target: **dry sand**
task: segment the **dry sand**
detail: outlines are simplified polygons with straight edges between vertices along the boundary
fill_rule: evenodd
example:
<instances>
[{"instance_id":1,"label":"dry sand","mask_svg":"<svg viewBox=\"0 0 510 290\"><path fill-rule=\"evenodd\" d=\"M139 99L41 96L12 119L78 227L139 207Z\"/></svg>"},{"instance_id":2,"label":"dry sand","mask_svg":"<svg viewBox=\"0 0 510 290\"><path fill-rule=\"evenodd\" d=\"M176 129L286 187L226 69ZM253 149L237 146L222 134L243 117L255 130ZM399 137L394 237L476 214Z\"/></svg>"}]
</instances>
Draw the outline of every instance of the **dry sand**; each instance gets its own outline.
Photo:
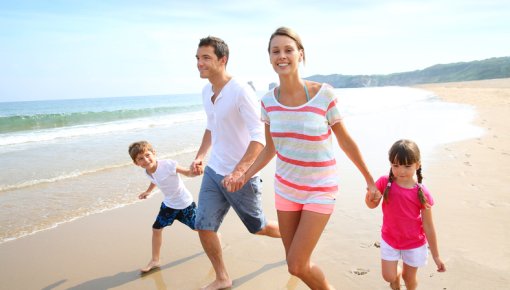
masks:
<instances>
[{"instance_id":1,"label":"dry sand","mask_svg":"<svg viewBox=\"0 0 510 290\"><path fill-rule=\"evenodd\" d=\"M475 122L488 130L481 138L445 145L438 148L433 161L424 168L425 182L435 196L434 216L441 254L447 266L447 273L436 273L433 261L429 258L429 265L419 271L420 289L508 289L510 268L510 192L506 187L510 166L509 110L510 106L510 79L493 80L457 83L422 85L417 87L432 91L446 101L470 104L476 107L479 116ZM27 237L0 244L0 290L33 289L197 289L213 279L213 272L196 233L177 223L163 232L162 268L142 277L137 270L148 262L150 255L151 224L161 199L160 195L148 200L115 210L82 218ZM379 251L374 244L380 237L381 210L368 210L363 203L363 181L354 168L347 166L341 168L342 188L335 211L314 253L313 260L322 267L331 283L338 289L389 289L381 277ZM225 260L236 289L308 289L304 284L287 273L282 245L279 240L249 235L234 213L230 212L221 229ZM272 190L273 164L263 171L265 207L268 218L276 219ZM201 178L185 179L186 186L196 195Z\"/></svg>"}]
</instances>

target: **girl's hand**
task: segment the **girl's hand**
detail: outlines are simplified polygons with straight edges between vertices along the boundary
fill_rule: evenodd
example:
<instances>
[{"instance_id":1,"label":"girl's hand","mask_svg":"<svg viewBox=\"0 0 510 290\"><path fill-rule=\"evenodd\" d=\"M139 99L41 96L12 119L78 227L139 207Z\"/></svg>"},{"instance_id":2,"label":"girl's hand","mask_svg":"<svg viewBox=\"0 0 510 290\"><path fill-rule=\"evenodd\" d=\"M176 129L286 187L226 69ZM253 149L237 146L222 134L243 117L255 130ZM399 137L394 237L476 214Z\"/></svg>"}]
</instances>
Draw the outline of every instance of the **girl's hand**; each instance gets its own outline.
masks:
<instances>
[{"instance_id":1,"label":"girl's hand","mask_svg":"<svg viewBox=\"0 0 510 290\"><path fill-rule=\"evenodd\" d=\"M377 202L377 204L382 197L382 195L378 188L373 183L371 184L367 184L367 194L369 198L372 202Z\"/></svg>"},{"instance_id":2,"label":"girl's hand","mask_svg":"<svg viewBox=\"0 0 510 290\"><path fill-rule=\"evenodd\" d=\"M445 264L443 262L440 257L433 257L434 261L437 266L437 271L440 272L445 272L446 270Z\"/></svg>"}]
</instances>

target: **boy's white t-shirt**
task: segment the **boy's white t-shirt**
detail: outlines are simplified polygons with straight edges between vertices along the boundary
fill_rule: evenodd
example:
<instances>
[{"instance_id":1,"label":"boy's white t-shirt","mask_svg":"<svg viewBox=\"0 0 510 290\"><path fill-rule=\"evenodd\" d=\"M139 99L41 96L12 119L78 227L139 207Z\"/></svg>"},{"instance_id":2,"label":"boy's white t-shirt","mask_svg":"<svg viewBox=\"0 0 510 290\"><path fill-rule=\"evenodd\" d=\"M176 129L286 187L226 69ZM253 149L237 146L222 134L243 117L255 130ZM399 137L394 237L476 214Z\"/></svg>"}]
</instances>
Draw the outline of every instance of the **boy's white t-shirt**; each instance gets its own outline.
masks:
<instances>
[{"instance_id":1,"label":"boy's white t-shirt","mask_svg":"<svg viewBox=\"0 0 510 290\"><path fill-rule=\"evenodd\" d=\"M157 186L164 195L163 203L167 206L174 209L183 209L189 206L193 201L193 197L184 184L178 173L176 172L177 162L172 160L158 160L156 171L151 175L146 172L146 174L153 184Z\"/></svg>"}]
</instances>

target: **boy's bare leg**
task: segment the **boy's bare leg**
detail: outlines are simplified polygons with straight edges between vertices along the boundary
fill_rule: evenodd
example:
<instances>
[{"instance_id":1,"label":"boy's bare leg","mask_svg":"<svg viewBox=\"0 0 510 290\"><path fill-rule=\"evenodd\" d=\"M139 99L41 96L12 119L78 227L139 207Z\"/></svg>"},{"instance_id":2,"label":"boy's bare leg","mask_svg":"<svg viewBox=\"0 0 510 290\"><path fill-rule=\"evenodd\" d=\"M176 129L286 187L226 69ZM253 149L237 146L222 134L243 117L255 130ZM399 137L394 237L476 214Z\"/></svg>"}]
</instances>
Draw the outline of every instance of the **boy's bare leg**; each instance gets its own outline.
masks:
<instances>
[{"instance_id":1,"label":"boy's bare leg","mask_svg":"<svg viewBox=\"0 0 510 290\"><path fill-rule=\"evenodd\" d=\"M212 264L216 276L215 281L201 288L201 289L206 290L215 290L228 288L232 286L232 281L228 274L223 260L221 244L217 233L213 231L203 230L199 230L199 235L203 248Z\"/></svg>"},{"instance_id":2,"label":"boy's bare leg","mask_svg":"<svg viewBox=\"0 0 510 290\"><path fill-rule=\"evenodd\" d=\"M270 237L277 238L281 238L281 236L278 223L275 221L267 221L267 223L265 227L263 229L256 233L258 235L264 235Z\"/></svg>"},{"instance_id":3,"label":"boy's bare leg","mask_svg":"<svg viewBox=\"0 0 510 290\"><path fill-rule=\"evenodd\" d=\"M141 272L144 273L151 271L151 270L160 266L160 252L162 244L162 230L164 229L153 229L152 242L152 257L150 261L147 265L147 266L141 269Z\"/></svg>"}]
</instances>

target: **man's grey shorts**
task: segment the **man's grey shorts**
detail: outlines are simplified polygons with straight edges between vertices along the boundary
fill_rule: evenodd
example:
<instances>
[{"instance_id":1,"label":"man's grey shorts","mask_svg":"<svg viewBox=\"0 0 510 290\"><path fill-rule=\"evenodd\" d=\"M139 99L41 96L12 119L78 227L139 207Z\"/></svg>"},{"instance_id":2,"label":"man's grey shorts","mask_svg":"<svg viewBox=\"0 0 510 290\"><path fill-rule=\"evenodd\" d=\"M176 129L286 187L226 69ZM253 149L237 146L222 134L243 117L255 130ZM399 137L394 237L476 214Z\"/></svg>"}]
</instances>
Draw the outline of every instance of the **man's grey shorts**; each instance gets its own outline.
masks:
<instances>
[{"instance_id":1,"label":"man's grey shorts","mask_svg":"<svg viewBox=\"0 0 510 290\"><path fill-rule=\"evenodd\" d=\"M218 174L209 167L205 167L204 174L198 200L198 204L196 216L195 227L198 230L204 230L217 231L221 224L230 207L232 207L235 211L250 233L255 233L263 229L266 224L266 219L262 210L261 195L261 181L259 177L254 177L242 187L239 191L233 192L228 192L221 182L224 176Z\"/></svg>"}]
</instances>

